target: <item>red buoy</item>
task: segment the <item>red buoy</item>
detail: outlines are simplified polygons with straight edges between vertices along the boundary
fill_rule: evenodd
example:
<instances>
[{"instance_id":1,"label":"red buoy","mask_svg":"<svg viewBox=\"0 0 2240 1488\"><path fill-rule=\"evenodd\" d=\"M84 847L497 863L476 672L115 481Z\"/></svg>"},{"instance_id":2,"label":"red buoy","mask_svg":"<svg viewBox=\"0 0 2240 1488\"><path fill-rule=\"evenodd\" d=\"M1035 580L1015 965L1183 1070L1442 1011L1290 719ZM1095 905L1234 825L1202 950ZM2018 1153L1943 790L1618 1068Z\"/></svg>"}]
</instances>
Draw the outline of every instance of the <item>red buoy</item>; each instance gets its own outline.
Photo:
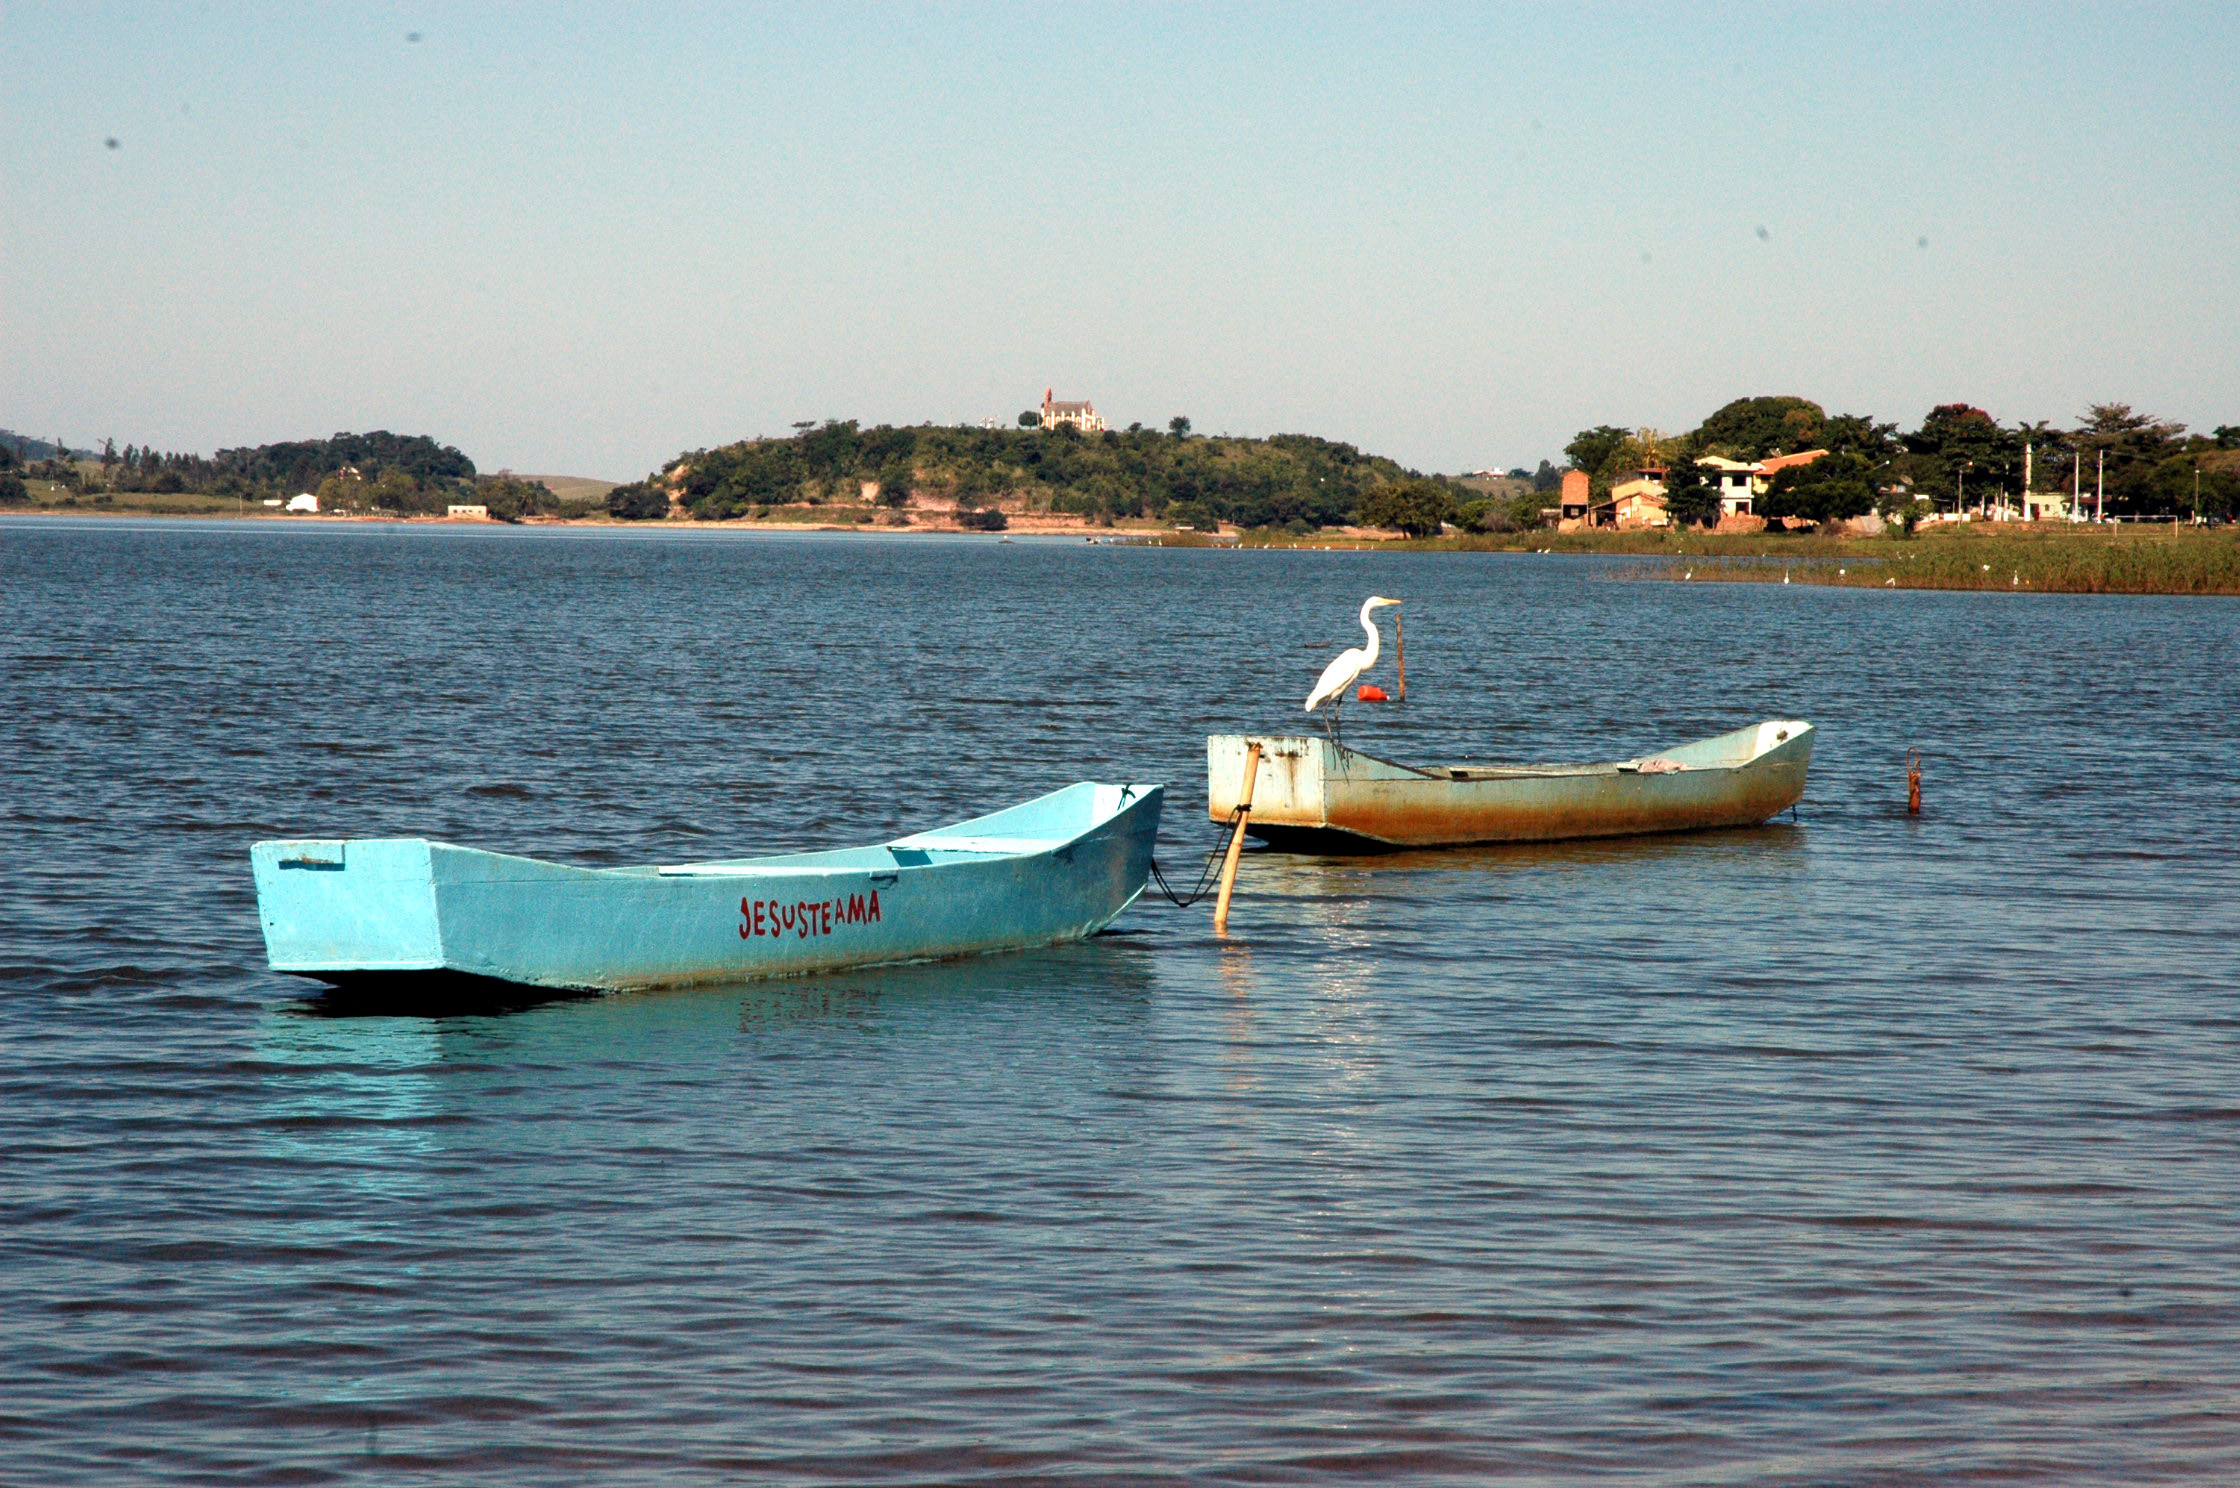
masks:
<instances>
[{"instance_id":1,"label":"red buoy","mask_svg":"<svg viewBox=\"0 0 2240 1488\"><path fill-rule=\"evenodd\" d=\"M1389 701L1389 697L1381 687L1371 684L1362 684L1357 690L1357 701L1366 702L1382 702Z\"/></svg>"}]
</instances>

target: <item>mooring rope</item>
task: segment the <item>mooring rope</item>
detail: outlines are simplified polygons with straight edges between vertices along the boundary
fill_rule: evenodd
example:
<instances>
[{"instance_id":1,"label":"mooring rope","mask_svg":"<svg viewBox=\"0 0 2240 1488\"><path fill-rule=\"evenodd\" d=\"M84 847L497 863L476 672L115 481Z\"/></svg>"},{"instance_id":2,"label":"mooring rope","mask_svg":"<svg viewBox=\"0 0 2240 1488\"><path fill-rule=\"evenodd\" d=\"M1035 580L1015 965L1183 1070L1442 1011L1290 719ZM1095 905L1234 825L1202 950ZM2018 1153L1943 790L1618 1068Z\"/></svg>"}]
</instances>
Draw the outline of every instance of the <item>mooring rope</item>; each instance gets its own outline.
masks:
<instances>
[{"instance_id":1,"label":"mooring rope","mask_svg":"<svg viewBox=\"0 0 2240 1488\"><path fill-rule=\"evenodd\" d=\"M1178 894L1169 883L1155 858L1150 863L1150 877L1160 893L1177 908L1188 908L1206 897L1214 885L1229 845L1239 830L1244 816L1243 808L1232 810L1227 828L1217 845L1207 851L1201 876L1193 890L1187 896Z\"/></svg>"}]
</instances>

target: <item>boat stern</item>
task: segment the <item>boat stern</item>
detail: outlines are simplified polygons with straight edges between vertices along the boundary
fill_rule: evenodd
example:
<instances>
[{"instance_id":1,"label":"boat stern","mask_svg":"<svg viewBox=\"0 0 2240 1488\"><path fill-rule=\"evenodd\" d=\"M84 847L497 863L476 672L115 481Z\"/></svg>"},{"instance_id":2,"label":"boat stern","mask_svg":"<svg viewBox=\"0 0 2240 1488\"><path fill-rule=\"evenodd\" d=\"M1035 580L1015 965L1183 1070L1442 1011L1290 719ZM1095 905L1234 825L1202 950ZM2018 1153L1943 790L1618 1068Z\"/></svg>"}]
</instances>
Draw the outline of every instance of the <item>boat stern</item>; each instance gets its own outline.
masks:
<instances>
[{"instance_id":1,"label":"boat stern","mask_svg":"<svg viewBox=\"0 0 2240 1488\"><path fill-rule=\"evenodd\" d=\"M432 970L444 965L429 841L422 839L295 839L258 842L250 849L260 917L271 969L319 977L331 972Z\"/></svg>"},{"instance_id":2,"label":"boat stern","mask_svg":"<svg viewBox=\"0 0 2240 1488\"><path fill-rule=\"evenodd\" d=\"M1208 801L1209 819L1226 823L1242 800L1244 771L1250 744L1261 745L1261 756L1254 780L1251 803L1254 823L1316 828L1327 826L1325 780L1328 764L1326 742L1318 738L1215 735L1207 739Z\"/></svg>"}]
</instances>

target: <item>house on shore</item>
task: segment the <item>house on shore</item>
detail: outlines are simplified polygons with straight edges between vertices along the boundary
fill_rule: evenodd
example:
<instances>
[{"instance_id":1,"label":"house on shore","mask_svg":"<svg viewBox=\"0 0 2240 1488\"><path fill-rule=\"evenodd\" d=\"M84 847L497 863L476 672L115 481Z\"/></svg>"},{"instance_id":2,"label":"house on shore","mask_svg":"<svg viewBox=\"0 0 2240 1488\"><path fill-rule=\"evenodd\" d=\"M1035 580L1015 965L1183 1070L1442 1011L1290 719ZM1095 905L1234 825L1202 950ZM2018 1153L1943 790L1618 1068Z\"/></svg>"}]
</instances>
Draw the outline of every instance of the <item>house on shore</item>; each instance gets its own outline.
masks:
<instances>
[{"instance_id":1,"label":"house on shore","mask_svg":"<svg viewBox=\"0 0 2240 1488\"><path fill-rule=\"evenodd\" d=\"M1666 488L1663 478L1667 471L1664 466L1644 465L1625 480L1613 484L1607 506L1612 515L1612 524L1621 529L1660 528L1671 525L1666 506Z\"/></svg>"},{"instance_id":2,"label":"house on shore","mask_svg":"<svg viewBox=\"0 0 2240 1488\"><path fill-rule=\"evenodd\" d=\"M1722 521L1728 517L1754 515L1754 499L1760 489L1756 478L1760 469L1758 464L1731 460L1715 456L1703 456L1696 461L1698 467L1706 472L1708 482L1718 494Z\"/></svg>"},{"instance_id":3,"label":"house on shore","mask_svg":"<svg viewBox=\"0 0 2240 1488\"><path fill-rule=\"evenodd\" d=\"M1083 434L1103 432L1107 426L1105 421L1089 401L1054 401L1051 389L1047 389L1040 410L1040 428L1049 431L1063 425L1071 425Z\"/></svg>"},{"instance_id":4,"label":"house on shore","mask_svg":"<svg viewBox=\"0 0 2240 1488\"><path fill-rule=\"evenodd\" d=\"M1591 521L1592 498L1590 478L1586 472L1575 469L1563 471L1555 515L1560 530L1563 524L1588 525Z\"/></svg>"},{"instance_id":5,"label":"house on shore","mask_svg":"<svg viewBox=\"0 0 2240 1488\"><path fill-rule=\"evenodd\" d=\"M1824 449L1815 449L1748 462L1703 455L1695 461L1718 496L1721 526L1755 531L1760 525L1755 503L1770 491L1773 477L1782 469L1810 464L1829 453ZM1646 465L1612 487L1609 500L1592 506L1594 521L1623 528L1665 527L1671 525L1666 500L1665 467Z\"/></svg>"}]
</instances>

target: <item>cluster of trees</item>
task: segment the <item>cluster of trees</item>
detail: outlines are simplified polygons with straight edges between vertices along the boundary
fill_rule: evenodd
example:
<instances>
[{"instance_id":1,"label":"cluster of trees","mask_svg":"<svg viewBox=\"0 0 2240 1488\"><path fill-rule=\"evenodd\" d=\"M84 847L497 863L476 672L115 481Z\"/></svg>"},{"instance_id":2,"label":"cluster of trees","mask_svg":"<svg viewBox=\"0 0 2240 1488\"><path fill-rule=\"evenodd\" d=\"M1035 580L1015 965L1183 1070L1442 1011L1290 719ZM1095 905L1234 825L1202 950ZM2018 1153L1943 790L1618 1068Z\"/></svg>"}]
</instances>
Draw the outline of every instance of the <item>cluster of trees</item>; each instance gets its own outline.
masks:
<instances>
[{"instance_id":1,"label":"cluster of trees","mask_svg":"<svg viewBox=\"0 0 2240 1488\"><path fill-rule=\"evenodd\" d=\"M1582 431L1565 447L1573 468L1587 472L1596 498L1642 468L1664 468L1668 510L1677 521L1717 520L1719 500L1701 460L1714 456L1748 462L1817 448L1830 453L1811 464L1780 469L1755 507L1761 515L1829 522L1879 511L1908 523L1929 510L1958 510L2015 499L2022 490L2027 449L2034 462L2033 487L2042 491L2078 486L2089 501L2104 470L2106 512L2112 516L2229 518L2240 512L2240 426L2221 426L2205 436L2120 403L2094 404L2070 430L2043 423L2002 425L1987 411L1962 403L1938 405L1911 431L1861 415L1829 414L1817 403L1798 397L1753 397L1731 401L1687 434L1671 436L1604 425Z\"/></svg>"},{"instance_id":2,"label":"cluster of trees","mask_svg":"<svg viewBox=\"0 0 2240 1488\"><path fill-rule=\"evenodd\" d=\"M95 455L82 457L56 441L46 457L28 465L25 475L55 482L74 492L201 494L251 501L311 491L321 495L323 508L385 510L400 513L440 513L451 503L486 499L473 462L457 449L429 438L375 431L363 434L339 433L329 438L218 450L213 456L161 451L129 444L120 452L112 439ZM20 463L21 443L9 452L11 464Z\"/></svg>"},{"instance_id":3,"label":"cluster of trees","mask_svg":"<svg viewBox=\"0 0 2240 1488\"><path fill-rule=\"evenodd\" d=\"M724 519L785 504L873 501L899 509L915 499L955 506L965 521L999 525L998 507L1079 514L1096 521L1149 516L1206 528L1223 521L1245 526L1307 530L1349 522L1375 492L1422 479L1389 459L1365 455L1351 445L1298 434L1259 439L1194 436L1180 417L1163 432L1140 427L1084 435L1076 429L860 426L854 421L830 421L785 438L758 439L682 454L653 478L609 493L609 510L624 516L660 516L652 492L671 493L697 518ZM1434 481L1450 504L1469 493L1451 483Z\"/></svg>"},{"instance_id":4,"label":"cluster of trees","mask_svg":"<svg viewBox=\"0 0 2240 1488\"><path fill-rule=\"evenodd\" d=\"M23 461L11 443L0 440L0 506L20 505L29 502L28 492L21 468Z\"/></svg>"},{"instance_id":5,"label":"cluster of trees","mask_svg":"<svg viewBox=\"0 0 2240 1488\"><path fill-rule=\"evenodd\" d=\"M369 483L394 473L409 479L418 491L436 493L466 491L477 476L474 462L452 446L441 445L427 436L405 436L375 431L363 434L339 433L327 439L279 443L248 448L220 450L209 462L211 469L277 493L313 490L331 474L353 468Z\"/></svg>"},{"instance_id":6,"label":"cluster of trees","mask_svg":"<svg viewBox=\"0 0 2240 1488\"><path fill-rule=\"evenodd\" d=\"M0 431L0 506L27 504L30 500L26 479L53 480L74 487L77 475L72 452L59 438L51 443L32 439L6 431Z\"/></svg>"},{"instance_id":7,"label":"cluster of trees","mask_svg":"<svg viewBox=\"0 0 2240 1488\"><path fill-rule=\"evenodd\" d=\"M562 514L564 505L548 486L503 472L482 476L464 453L427 437L376 431L362 434L338 433L331 438L224 449L211 456L162 452L129 444L121 451L109 440L96 457L81 459L57 442L51 454L18 472L19 452L0 439L0 503L24 501L23 476L54 481L75 492L194 493L253 502L314 492L323 510L375 512L402 515L441 515L451 504L482 504L498 520L513 522L528 516Z\"/></svg>"}]
</instances>

